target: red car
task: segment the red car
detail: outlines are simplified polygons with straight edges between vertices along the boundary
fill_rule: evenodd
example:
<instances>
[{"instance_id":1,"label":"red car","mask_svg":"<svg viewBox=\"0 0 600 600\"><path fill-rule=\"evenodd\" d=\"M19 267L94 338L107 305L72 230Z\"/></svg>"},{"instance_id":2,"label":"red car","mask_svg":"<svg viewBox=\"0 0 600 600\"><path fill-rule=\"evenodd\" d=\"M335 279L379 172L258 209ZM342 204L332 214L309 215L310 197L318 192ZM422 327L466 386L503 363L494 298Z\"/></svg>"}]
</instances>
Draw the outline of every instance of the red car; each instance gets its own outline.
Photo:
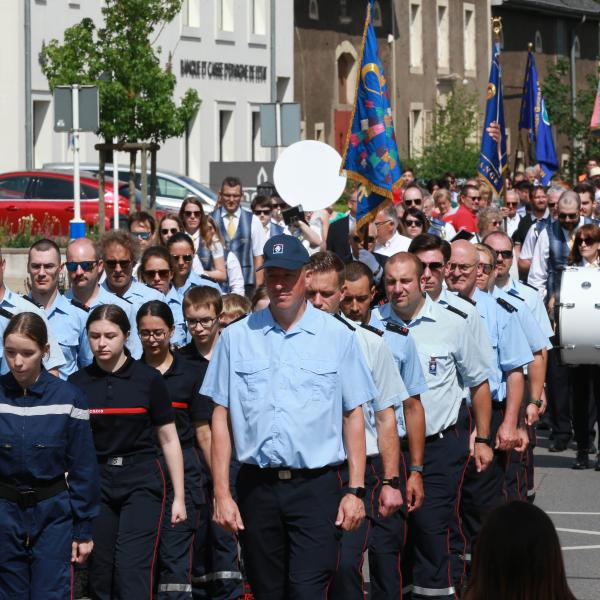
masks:
<instances>
[{"instance_id":1,"label":"red car","mask_svg":"<svg viewBox=\"0 0 600 600\"><path fill-rule=\"evenodd\" d=\"M73 174L63 171L37 170L4 173L0 175L0 223L9 224L13 231L18 227L19 218L32 216L35 220L34 230L43 229L49 235L65 236L69 234L69 221L74 217L73 190ZM88 173L82 173L80 177L81 217L88 226L98 224L99 198L99 179ZM107 178L105 184L105 223L107 230L111 226L113 211L113 179ZM119 215L125 220L129 214L128 185L122 183L119 187Z\"/></svg>"}]
</instances>

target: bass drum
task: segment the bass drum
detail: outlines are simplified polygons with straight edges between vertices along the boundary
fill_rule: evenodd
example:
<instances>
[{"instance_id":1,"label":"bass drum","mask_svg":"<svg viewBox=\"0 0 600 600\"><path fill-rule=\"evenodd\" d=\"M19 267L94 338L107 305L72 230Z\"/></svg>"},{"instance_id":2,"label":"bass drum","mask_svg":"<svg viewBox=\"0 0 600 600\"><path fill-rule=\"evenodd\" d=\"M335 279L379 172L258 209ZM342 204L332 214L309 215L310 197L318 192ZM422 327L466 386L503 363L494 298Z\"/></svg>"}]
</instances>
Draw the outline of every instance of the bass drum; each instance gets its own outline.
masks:
<instances>
[{"instance_id":1,"label":"bass drum","mask_svg":"<svg viewBox=\"0 0 600 600\"><path fill-rule=\"evenodd\" d=\"M561 280L559 300L557 304L558 321L558 336L561 361L566 365L600 365L600 269L594 268L570 267L563 271Z\"/></svg>"}]
</instances>

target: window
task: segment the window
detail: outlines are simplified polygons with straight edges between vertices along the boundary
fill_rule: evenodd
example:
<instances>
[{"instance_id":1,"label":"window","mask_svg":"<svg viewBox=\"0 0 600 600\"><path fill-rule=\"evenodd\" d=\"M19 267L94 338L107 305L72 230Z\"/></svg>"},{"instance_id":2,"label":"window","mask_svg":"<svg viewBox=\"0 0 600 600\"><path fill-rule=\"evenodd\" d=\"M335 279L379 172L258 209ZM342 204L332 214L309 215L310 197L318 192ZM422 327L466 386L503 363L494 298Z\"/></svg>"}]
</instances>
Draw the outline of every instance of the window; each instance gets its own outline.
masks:
<instances>
[{"instance_id":1,"label":"window","mask_svg":"<svg viewBox=\"0 0 600 600\"><path fill-rule=\"evenodd\" d=\"M438 4L437 9L437 65L439 70L449 70L449 13L448 6L443 4Z\"/></svg>"},{"instance_id":2,"label":"window","mask_svg":"<svg viewBox=\"0 0 600 600\"><path fill-rule=\"evenodd\" d=\"M411 72L422 72L423 49L422 42L422 20L421 3L410 3L409 20L409 26L410 32L409 36L410 42L410 46L409 50L410 54L410 62Z\"/></svg>"},{"instance_id":3,"label":"window","mask_svg":"<svg viewBox=\"0 0 600 600\"><path fill-rule=\"evenodd\" d=\"M325 142L324 128L324 123L320 122L321 123L315 123L314 128L314 139L317 141Z\"/></svg>"},{"instance_id":4,"label":"window","mask_svg":"<svg viewBox=\"0 0 600 600\"><path fill-rule=\"evenodd\" d=\"M306 140L306 121L302 120L300 124L300 140Z\"/></svg>"},{"instance_id":5,"label":"window","mask_svg":"<svg viewBox=\"0 0 600 600\"><path fill-rule=\"evenodd\" d=\"M5 178L0 181L0 199L24 199L26 196L26 192L30 178L23 176L17 176L15 177Z\"/></svg>"},{"instance_id":6,"label":"window","mask_svg":"<svg viewBox=\"0 0 600 600\"><path fill-rule=\"evenodd\" d=\"M463 38L464 66L465 74L474 74L476 67L476 42L475 37L476 33L475 28L475 6L472 4L464 4L463 23Z\"/></svg>"},{"instance_id":7,"label":"window","mask_svg":"<svg viewBox=\"0 0 600 600\"><path fill-rule=\"evenodd\" d=\"M233 119L233 111L229 110L219 110L219 160L225 162L233 161L234 153L234 142Z\"/></svg>"},{"instance_id":8,"label":"window","mask_svg":"<svg viewBox=\"0 0 600 600\"><path fill-rule=\"evenodd\" d=\"M350 53L344 52L339 57L337 62L338 72L338 100L340 104L345 104L352 103L356 84L356 61Z\"/></svg>"},{"instance_id":9,"label":"window","mask_svg":"<svg viewBox=\"0 0 600 600\"><path fill-rule=\"evenodd\" d=\"M541 32L539 30L535 32L535 43L534 45L536 54L537 53L541 53L543 52L543 48Z\"/></svg>"},{"instance_id":10,"label":"window","mask_svg":"<svg viewBox=\"0 0 600 600\"><path fill-rule=\"evenodd\" d=\"M89 185L81 184L80 187L80 199L99 199L99 188L94 187Z\"/></svg>"},{"instance_id":11,"label":"window","mask_svg":"<svg viewBox=\"0 0 600 600\"><path fill-rule=\"evenodd\" d=\"M383 23L382 20L382 16L380 3L378 0L374 0L372 7L372 11L371 13L373 25L375 27L381 27Z\"/></svg>"},{"instance_id":12,"label":"window","mask_svg":"<svg viewBox=\"0 0 600 600\"><path fill-rule=\"evenodd\" d=\"M411 158L416 158L422 153L424 140L424 112L421 105L411 105L410 116L410 154Z\"/></svg>"},{"instance_id":13,"label":"window","mask_svg":"<svg viewBox=\"0 0 600 600\"><path fill-rule=\"evenodd\" d=\"M318 0L310 0L309 3L309 18L313 20L319 20L319 13Z\"/></svg>"},{"instance_id":14,"label":"window","mask_svg":"<svg viewBox=\"0 0 600 600\"><path fill-rule=\"evenodd\" d=\"M54 178L42 177L38 180L37 194L36 192L37 198L45 200L73 200L74 196L73 180L67 180Z\"/></svg>"},{"instance_id":15,"label":"window","mask_svg":"<svg viewBox=\"0 0 600 600\"><path fill-rule=\"evenodd\" d=\"M347 24L351 22L352 18L348 11L348 0L339 0L339 20L341 24Z\"/></svg>"},{"instance_id":16,"label":"window","mask_svg":"<svg viewBox=\"0 0 600 600\"><path fill-rule=\"evenodd\" d=\"M183 20L183 24L188 27L196 28L200 28L200 0L184 0L182 8Z\"/></svg>"},{"instance_id":17,"label":"window","mask_svg":"<svg viewBox=\"0 0 600 600\"><path fill-rule=\"evenodd\" d=\"M180 184L162 177L157 177L157 195L163 197L168 197L172 198L183 199L190 194L189 190ZM148 177L148 193L150 188L150 181Z\"/></svg>"},{"instance_id":18,"label":"window","mask_svg":"<svg viewBox=\"0 0 600 600\"><path fill-rule=\"evenodd\" d=\"M252 114L251 124L252 130L252 161L268 161L270 158L270 149L262 146L261 141L261 127L260 112L255 110Z\"/></svg>"},{"instance_id":19,"label":"window","mask_svg":"<svg viewBox=\"0 0 600 600\"><path fill-rule=\"evenodd\" d=\"M234 32L234 0L218 0L218 27L219 31Z\"/></svg>"},{"instance_id":20,"label":"window","mask_svg":"<svg viewBox=\"0 0 600 600\"><path fill-rule=\"evenodd\" d=\"M267 32L266 0L252 0L252 34L264 36Z\"/></svg>"}]
</instances>

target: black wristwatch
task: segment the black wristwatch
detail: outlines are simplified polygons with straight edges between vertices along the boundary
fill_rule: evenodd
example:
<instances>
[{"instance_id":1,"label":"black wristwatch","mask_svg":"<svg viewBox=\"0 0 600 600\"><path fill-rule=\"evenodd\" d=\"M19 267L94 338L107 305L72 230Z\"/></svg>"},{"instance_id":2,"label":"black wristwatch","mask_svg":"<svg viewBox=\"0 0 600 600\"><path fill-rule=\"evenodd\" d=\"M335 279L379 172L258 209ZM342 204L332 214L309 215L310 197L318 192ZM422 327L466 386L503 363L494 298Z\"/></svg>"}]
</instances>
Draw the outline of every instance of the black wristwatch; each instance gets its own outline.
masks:
<instances>
[{"instance_id":1,"label":"black wristwatch","mask_svg":"<svg viewBox=\"0 0 600 600\"><path fill-rule=\"evenodd\" d=\"M487 445L492 448L492 439L490 436L486 437L482 437L476 436L475 439L475 443L482 443Z\"/></svg>"},{"instance_id":2,"label":"black wristwatch","mask_svg":"<svg viewBox=\"0 0 600 600\"><path fill-rule=\"evenodd\" d=\"M400 480L398 476L395 476L391 478L386 478L382 479L382 483L381 481L382 486L388 485L394 489L399 489L400 487Z\"/></svg>"},{"instance_id":3,"label":"black wristwatch","mask_svg":"<svg viewBox=\"0 0 600 600\"><path fill-rule=\"evenodd\" d=\"M536 406L539 410L542 406L542 401L540 400L534 400L532 399L527 402L528 405L532 404Z\"/></svg>"},{"instance_id":4,"label":"black wristwatch","mask_svg":"<svg viewBox=\"0 0 600 600\"><path fill-rule=\"evenodd\" d=\"M361 499L365 497L366 495L366 491L364 487L347 487L343 489L344 494L351 494L356 496L357 498Z\"/></svg>"},{"instance_id":5,"label":"black wristwatch","mask_svg":"<svg viewBox=\"0 0 600 600\"><path fill-rule=\"evenodd\" d=\"M413 472L422 474L424 470L423 464L419 465L414 464L416 465L411 465L408 467L408 471L412 473L414 473Z\"/></svg>"}]
</instances>

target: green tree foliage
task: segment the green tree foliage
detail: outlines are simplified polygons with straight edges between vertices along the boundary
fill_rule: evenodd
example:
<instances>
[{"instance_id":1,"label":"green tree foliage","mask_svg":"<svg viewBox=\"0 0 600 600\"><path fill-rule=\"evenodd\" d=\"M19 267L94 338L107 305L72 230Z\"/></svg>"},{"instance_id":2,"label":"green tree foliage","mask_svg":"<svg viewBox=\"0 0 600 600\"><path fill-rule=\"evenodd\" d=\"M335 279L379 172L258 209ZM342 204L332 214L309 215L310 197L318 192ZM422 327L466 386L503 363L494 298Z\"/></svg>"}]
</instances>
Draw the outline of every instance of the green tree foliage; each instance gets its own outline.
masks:
<instances>
[{"instance_id":1,"label":"green tree foliage","mask_svg":"<svg viewBox=\"0 0 600 600\"><path fill-rule=\"evenodd\" d=\"M42 51L42 69L52 89L57 85L94 84L99 87L100 101L100 123L99 134L109 141L115 136L119 142L163 141L168 138L181 136L185 132L187 124L199 107L200 101L194 90L187 90L178 107L172 99L177 79L172 72L170 58L165 68L160 65L161 48L152 46L163 27L175 17L181 8L182 0L104 0L103 14L104 22L102 27L97 27L91 19L84 19L78 24L65 30L63 42L52 40Z\"/></svg>"},{"instance_id":2,"label":"green tree foliage","mask_svg":"<svg viewBox=\"0 0 600 600\"><path fill-rule=\"evenodd\" d=\"M426 139L423 154L416 160L418 177L427 179L440 177L445 172L452 171L459 177L471 177L476 171L479 154L479 144L477 140L477 129L479 113L476 96L465 90L464 86L455 84L445 99L445 103L437 103L431 135Z\"/></svg>"},{"instance_id":3,"label":"green tree foliage","mask_svg":"<svg viewBox=\"0 0 600 600\"><path fill-rule=\"evenodd\" d=\"M587 76L584 85L576 92L576 115L573 119L572 108L570 74L570 62L568 58L562 57L551 67L542 85L542 90L551 123L556 126L559 132L567 136L570 144L565 148L571 153L572 159L568 172L562 175L573 179L583 168L583 163L587 157L595 157L600 156L600 140L592 134L589 127L597 88L597 76L591 74Z\"/></svg>"}]
</instances>

